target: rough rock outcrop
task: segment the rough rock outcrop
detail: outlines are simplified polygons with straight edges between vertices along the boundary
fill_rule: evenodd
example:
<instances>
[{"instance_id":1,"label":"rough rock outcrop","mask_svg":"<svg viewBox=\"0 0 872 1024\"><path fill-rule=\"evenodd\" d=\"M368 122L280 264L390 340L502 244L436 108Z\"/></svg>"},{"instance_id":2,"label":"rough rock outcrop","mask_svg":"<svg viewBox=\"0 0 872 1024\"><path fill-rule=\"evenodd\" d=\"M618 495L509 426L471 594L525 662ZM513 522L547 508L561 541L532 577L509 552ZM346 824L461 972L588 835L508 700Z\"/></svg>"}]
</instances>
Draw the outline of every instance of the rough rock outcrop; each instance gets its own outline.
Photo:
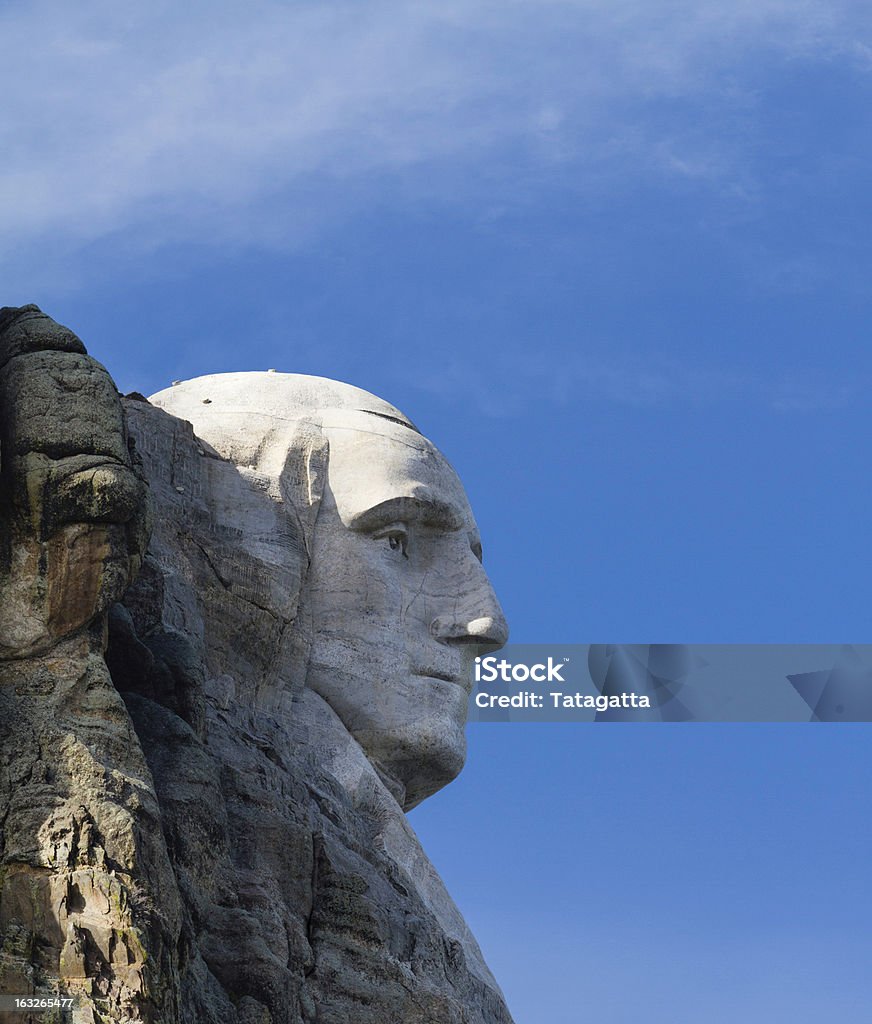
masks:
<instances>
[{"instance_id":1,"label":"rough rock outcrop","mask_svg":"<svg viewBox=\"0 0 872 1024\"><path fill-rule=\"evenodd\" d=\"M468 929L401 812L394 777L368 758L330 702L306 684L312 629L300 630L300 601L310 564L317 502L308 514L277 497L261 469L242 467L195 435L191 425L138 397L121 401L104 369L86 356L79 340L31 307L4 311L0 320L3 512L0 588L0 992L69 991L81 1000L74 1020L262 1024L511 1024L501 995ZM316 440L305 449L310 462L324 455ZM147 550L149 501L156 511Z\"/></svg>"},{"instance_id":2,"label":"rough rock outcrop","mask_svg":"<svg viewBox=\"0 0 872 1024\"><path fill-rule=\"evenodd\" d=\"M174 952L166 940L178 931L180 910L174 876L166 853L153 781L122 698L111 681L103 655L107 609L119 599L141 564L149 528L147 491L129 448L120 399L106 370L86 355L80 340L32 307L0 311L0 637L0 992L18 994L50 990L60 975L66 991L82 996L81 1021L93 1020L97 1004L106 1020L169 1020L176 1014L165 978L174 971Z\"/></svg>"}]
</instances>

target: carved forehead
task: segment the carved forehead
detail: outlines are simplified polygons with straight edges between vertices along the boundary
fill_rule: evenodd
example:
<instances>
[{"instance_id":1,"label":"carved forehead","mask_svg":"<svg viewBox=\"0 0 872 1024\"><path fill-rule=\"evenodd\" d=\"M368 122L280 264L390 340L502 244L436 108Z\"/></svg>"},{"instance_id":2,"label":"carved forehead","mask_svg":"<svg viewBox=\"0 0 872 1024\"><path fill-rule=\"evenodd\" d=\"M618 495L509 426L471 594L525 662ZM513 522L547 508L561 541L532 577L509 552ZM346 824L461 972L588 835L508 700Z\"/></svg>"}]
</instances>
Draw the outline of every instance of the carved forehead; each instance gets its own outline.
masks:
<instances>
[{"instance_id":1,"label":"carved forehead","mask_svg":"<svg viewBox=\"0 0 872 1024\"><path fill-rule=\"evenodd\" d=\"M357 387L320 377L266 372L250 372L208 375L180 383L151 396L150 402L191 423L196 434L232 462L274 475L280 471L285 451L310 443L312 428L330 442L328 471L340 518L349 525L365 512L392 498L414 498L423 514L434 513L433 500L451 505L453 512L442 520L460 519L475 527L465 493L453 469L434 445L396 407Z\"/></svg>"},{"instance_id":2,"label":"carved forehead","mask_svg":"<svg viewBox=\"0 0 872 1024\"><path fill-rule=\"evenodd\" d=\"M340 519L354 529L377 524L375 516L384 509L383 518L403 519L416 518L447 529L474 529L475 525L465 492L454 470L442 454L428 439L399 424L358 413L333 410L324 415L323 427L330 446L328 469L330 488Z\"/></svg>"}]
</instances>

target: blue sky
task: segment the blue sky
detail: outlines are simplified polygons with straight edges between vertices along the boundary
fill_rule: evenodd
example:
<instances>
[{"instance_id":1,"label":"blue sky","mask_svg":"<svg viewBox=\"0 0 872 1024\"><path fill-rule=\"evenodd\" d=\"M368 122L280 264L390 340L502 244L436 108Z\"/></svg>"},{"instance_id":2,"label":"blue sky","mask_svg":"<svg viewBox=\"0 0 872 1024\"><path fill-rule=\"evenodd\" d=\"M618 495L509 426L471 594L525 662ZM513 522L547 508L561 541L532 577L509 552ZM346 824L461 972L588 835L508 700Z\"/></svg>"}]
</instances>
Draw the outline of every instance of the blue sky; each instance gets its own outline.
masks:
<instances>
[{"instance_id":1,"label":"blue sky","mask_svg":"<svg viewBox=\"0 0 872 1024\"><path fill-rule=\"evenodd\" d=\"M485 560L519 642L869 642L869 436L872 107L872 10L862 3L810 0L544 0L127 5L83 2L0 4L1 260L4 305L33 301L78 332L124 390L154 391L174 380L221 370L274 368L347 379L394 402L443 448L466 483L484 538ZM521 1024L680 1020L867 1020L872 993L858 966L869 954L868 727L478 726L471 733L470 765L461 778L411 817L476 930Z\"/></svg>"}]
</instances>

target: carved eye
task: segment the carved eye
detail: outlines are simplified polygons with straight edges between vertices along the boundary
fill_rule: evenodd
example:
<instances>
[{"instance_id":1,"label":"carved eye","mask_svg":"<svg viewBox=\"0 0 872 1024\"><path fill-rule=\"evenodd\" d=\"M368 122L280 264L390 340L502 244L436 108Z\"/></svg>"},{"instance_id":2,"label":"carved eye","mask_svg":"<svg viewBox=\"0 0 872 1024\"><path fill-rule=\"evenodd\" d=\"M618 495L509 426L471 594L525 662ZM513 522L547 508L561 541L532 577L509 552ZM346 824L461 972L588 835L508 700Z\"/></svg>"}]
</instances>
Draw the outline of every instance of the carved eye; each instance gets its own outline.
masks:
<instances>
[{"instance_id":1,"label":"carved eye","mask_svg":"<svg viewBox=\"0 0 872 1024\"><path fill-rule=\"evenodd\" d=\"M377 539L387 539L390 550L399 552L406 558L408 558L408 532L404 527L397 525L393 525L381 531L375 535Z\"/></svg>"},{"instance_id":2,"label":"carved eye","mask_svg":"<svg viewBox=\"0 0 872 1024\"><path fill-rule=\"evenodd\" d=\"M388 535L389 547L393 550L401 551L404 557L408 558L408 537L405 531L398 531Z\"/></svg>"}]
</instances>

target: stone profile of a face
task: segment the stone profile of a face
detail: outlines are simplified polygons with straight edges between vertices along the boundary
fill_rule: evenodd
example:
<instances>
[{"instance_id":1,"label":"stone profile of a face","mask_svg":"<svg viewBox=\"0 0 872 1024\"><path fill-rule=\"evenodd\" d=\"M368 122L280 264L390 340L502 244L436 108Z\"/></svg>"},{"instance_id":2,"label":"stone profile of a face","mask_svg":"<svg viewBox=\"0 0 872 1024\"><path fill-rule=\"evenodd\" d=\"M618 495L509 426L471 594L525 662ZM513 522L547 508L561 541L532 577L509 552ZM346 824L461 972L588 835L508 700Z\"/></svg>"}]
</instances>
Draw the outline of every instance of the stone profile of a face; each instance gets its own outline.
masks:
<instances>
[{"instance_id":1,"label":"stone profile of a face","mask_svg":"<svg viewBox=\"0 0 872 1024\"><path fill-rule=\"evenodd\" d=\"M295 615L305 662L305 684L331 707L405 811L452 780L464 765L465 727L473 657L502 646L507 641L507 624L482 565L480 536L461 482L446 459L397 408L356 387L322 378L270 372L220 374L190 380L154 395L149 401L175 416L190 421L197 436L238 467L250 482L290 509L302 540L303 570Z\"/></svg>"}]
</instances>

